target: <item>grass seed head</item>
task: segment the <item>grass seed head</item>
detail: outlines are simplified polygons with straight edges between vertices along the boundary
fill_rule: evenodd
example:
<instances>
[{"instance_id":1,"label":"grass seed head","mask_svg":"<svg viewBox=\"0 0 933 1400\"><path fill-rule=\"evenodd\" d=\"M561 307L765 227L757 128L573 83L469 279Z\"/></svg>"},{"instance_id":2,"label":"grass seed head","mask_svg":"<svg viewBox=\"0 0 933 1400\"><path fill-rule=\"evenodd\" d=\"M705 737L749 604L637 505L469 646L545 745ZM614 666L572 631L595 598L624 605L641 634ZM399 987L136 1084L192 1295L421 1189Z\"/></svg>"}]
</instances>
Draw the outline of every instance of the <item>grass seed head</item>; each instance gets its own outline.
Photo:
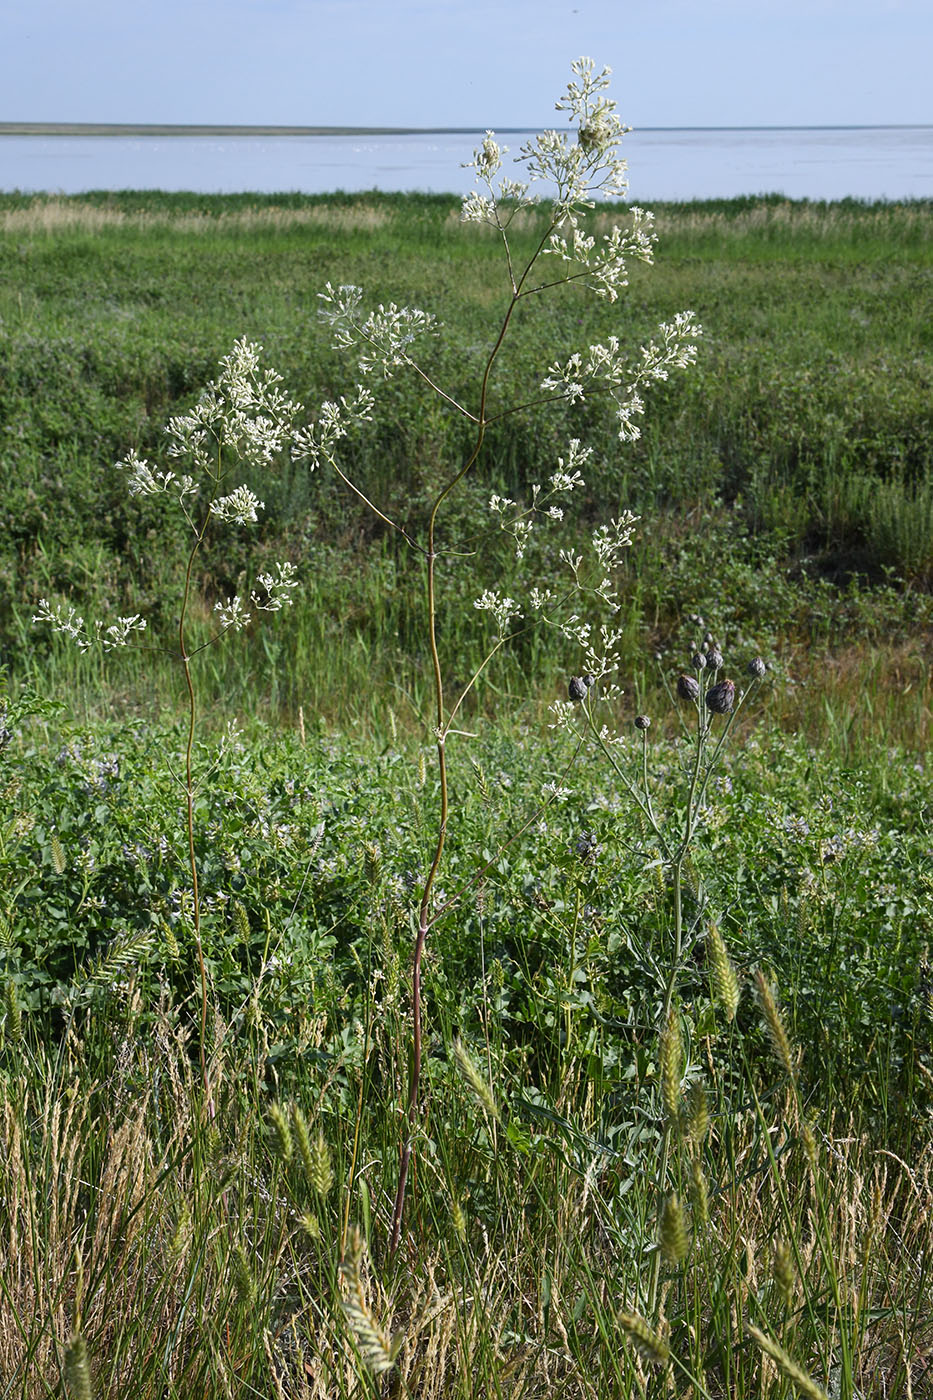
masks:
<instances>
[{"instance_id":1,"label":"grass seed head","mask_svg":"<svg viewBox=\"0 0 933 1400\"><path fill-rule=\"evenodd\" d=\"M64 1361L64 1368L67 1393L72 1400L93 1400L93 1390L87 1344L83 1335L79 1332L74 1335L65 1348Z\"/></svg>"},{"instance_id":2,"label":"grass seed head","mask_svg":"<svg viewBox=\"0 0 933 1400\"><path fill-rule=\"evenodd\" d=\"M683 1047L679 1019L675 1009L671 1008L660 1041L659 1072L662 1100L667 1120L675 1131L679 1130L680 1120L681 1083L683 1063Z\"/></svg>"},{"instance_id":3,"label":"grass seed head","mask_svg":"<svg viewBox=\"0 0 933 1400\"><path fill-rule=\"evenodd\" d=\"M242 1306L248 1309L255 1308L258 1296L258 1291L246 1251L240 1243L234 1247L232 1259L233 1265L234 1283L237 1297Z\"/></svg>"},{"instance_id":4,"label":"grass seed head","mask_svg":"<svg viewBox=\"0 0 933 1400\"><path fill-rule=\"evenodd\" d=\"M465 1081L484 1110L497 1122L500 1118L500 1111L487 1081L470 1056L466 1048L458 1036L453 1043L455 1060Z\"/></svg>"},{"instance_id":5,"label":"grass seed head","mask_svg":"<svg viewBox=\"0 0 933 1400\"><path fill-rule=\"evenodd\" d=\"M690 1192L695 1230L703 1230L709 1225L709 1201L707 1181L699 1158L692 1158L691 1163L691 1169Z\"/></svg>"},{"instance_id":6,"label":"grass seed head","mask_svg":"<svg viewBox=\"0 0 933 1400\"><path fill-rule=\"evenodd\" d=\"M828 1400L827 1392L821 1387L799 1366L794 1362L783 1348L749 1323L746 1327L747 1333L761 1350L773 1360L782 1374L805 1400Z\"/></svg>"},{"instance_id":7,"label":"grass seed head","mask_svg":"<svg viewBox=\"0 0 933 1400\"><path fill-rule=\"evenodd\" d=\"M773 1278L779 1296L785 1307L790 1307L793 1302L796 1278L791 1247L785 1240L779 1240L776 1244L774 1253Z\"/></svg>"},{"instance_id":8,"label":"grass seed head","mask_svg":"<svg viewBox=\"0 0 933 1400\"><path fill-rule=\"evenodd\" d=\"M57 875L61 875L66 871L67 861L63 846L57 833L53 832L50 837L50 849L53 867Z\"/></svg>"},{"instance_id":9,"label":"grass seed head","mask_svg":"<svg viewBox=\"0 0 933 1400\"><path fill-rule=\"evenodd\" d=\"M690 1086L688 1097L686 1130L688 1135L693 1142L701 1145L705 1140L709 1130L710 1118L708 1098L703 1083L699 1080L694 1080Z\"/></svg>"},{"instance_id":10,"label":"grass seed head","mask_svg":"<svg viewBox=\"0 0 933 1400\"><path fill-rule=\"evenodd\" d=\"M659 1242L662 1254L668 1263L675 1266L681 1263L686 1257L689 1247L684 1211L679 1197L675 1192L665 1199L661 1216Z\"/></svg>"},{"instance_id":11,"label":"grass seed head","mask_svg":"<svg viewBox=\"0 0 933 1400\"><path fill-rule=\"evenodd\" d=\"M650 1365L667 1366L670 1358L670 1348L665 1338L651 1327L647 1320L639 1314L622 1311L616 1317L627 1339L641 1358Z\"/></svg>"},{"instance_id":12,"label":"grass seed head","mask_svg":"<svg viewBox=\"0 0 933 1400\"><path fill-rule=\"evenodd\" d=\"M734 1020L740 999L740 990L737 976L717 924L712 921L707 928L707 951L713 991L729 1023Z\"/></svg>"},{"instance_id":13,"label":"grass seed head","mask_svg":"<svg viewBox=\"0 0 933 1400\"><path fill-rule=\"evenodd\" d=\"M293 1142L291 1130L285 1113L279 1103L273 1103L268 1110L268 1118L273 1140L274 1150L281 1161L286 1164L291 1160L293 1153Z\"/></svg>"},{"instance_id":14,"label":"grass seed head","mask_svg":"<svg viewBox=\"0 0 933 1400\"><path fill-rule=\"evenodd\" d=\"M18 998L16 985L12 978L7 978L4 988L4 1008L3 1037L9 1045L17 1045L22 1041L23 1035L22 1009Z\"/></svg>"},{"instance_id":15,"label":"grass seed head","mask_svg":"<svg viewBox=\"0 0 933 1400\"><path fill-rule=\"evenodd\" d=\"M247 912L243 905L238 900L233 907L233 921L236 932L241 942L245 944L249 943L251 935L249 920Z\"/></svg>"},{"instance_id":16,"label":"grass seed head","mask_svg":"<svg viewBox=\"0 0 933 1400\"><path fill-rule=\"evenodd\" d=\"M776 1057L792 1082L796 1083L796 1068L789 1038L783 1023L770 982L762 970L758 969L755 974L755 981L760 1004L766 1027Z\"/></svg>"},{"instance_id":17,"label":"grass seed head","mask_svg":"<svg viewBox=\"0 0 933 1400\"><path fill-rule=\"evenodd\" d=\"M368 1370L378 1377L392 1369L404 1338L403 1333L393 1339L376 1317L366 1298L362 1280L362 1265L365 1246L358 1229L354 1226L349 1233L346 1255L341 1265L341 1275L346 1292L342 1304L344 1313L354 1336L361 1357Z\"/></svg>"}]
</instances>

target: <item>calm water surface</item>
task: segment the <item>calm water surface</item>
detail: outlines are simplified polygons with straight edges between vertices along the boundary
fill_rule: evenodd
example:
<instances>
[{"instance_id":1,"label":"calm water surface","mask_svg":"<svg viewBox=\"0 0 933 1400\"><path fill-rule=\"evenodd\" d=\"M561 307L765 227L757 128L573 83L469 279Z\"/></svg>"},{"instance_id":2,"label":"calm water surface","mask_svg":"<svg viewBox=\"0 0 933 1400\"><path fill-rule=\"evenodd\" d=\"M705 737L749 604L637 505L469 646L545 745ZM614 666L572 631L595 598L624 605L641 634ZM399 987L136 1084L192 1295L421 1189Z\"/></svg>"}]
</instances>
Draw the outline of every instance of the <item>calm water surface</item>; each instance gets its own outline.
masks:
<instances>
[{"instance_id":1,"label":"calm water surface","mask_svg":"<svg viewBox=\"0 0 933 1400\"><path fill-rule=\"evenodd\" d=\"M409 135L233 136L0 136L0 191L78 193L89 190L154 189L215 193L248 191L317 193L368 190L466 193L473 173L460 168L483 134L418 133ZM816 199L893 199L933 197L933 127L882 128L688 129L635 131L626 138L625 150L630 166L630 199L643 202L769 193ZM515 153L532 132L511 132L499 138Z\"/></svg>"}]
</instances>

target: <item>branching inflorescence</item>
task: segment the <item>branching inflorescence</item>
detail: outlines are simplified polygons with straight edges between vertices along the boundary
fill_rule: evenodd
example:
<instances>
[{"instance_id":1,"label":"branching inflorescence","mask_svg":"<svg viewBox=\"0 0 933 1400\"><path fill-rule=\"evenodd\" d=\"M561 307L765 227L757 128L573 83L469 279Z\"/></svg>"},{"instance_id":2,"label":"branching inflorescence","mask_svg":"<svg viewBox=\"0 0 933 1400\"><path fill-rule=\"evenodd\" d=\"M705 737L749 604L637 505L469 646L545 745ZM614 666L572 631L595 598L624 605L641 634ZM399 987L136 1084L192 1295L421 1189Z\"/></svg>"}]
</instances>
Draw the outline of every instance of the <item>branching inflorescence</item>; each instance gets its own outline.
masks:
<instances>
[{"instance_id":1,"label":"branching inflorescence","mask_svg":"<svg viewBox=\"0 0 933 1400\"><path fill-rule=\"evenodd\" d=\"M461 705L495 654L519 630L531 625L556 627L583 654L590 683L603 682L603 695L614 694L609 675L617 668L622 631L604 620L597 626L578 613L584 597L610 616L618 609L613 576L633 538L637 518L628 511L593 533L584 553L566 547L559 553L567 571L566 588L556 591L531 587L525 601L488 587L474 600L474 608L492 623L492 640L484 661L451 701L436 628L441 575L436 531L445 502L480 461L489 425L509 416L601 395L613 403L623 444L637 439L646 389L693 363L700 329L690 311L677 314L648 344L630 353L616 336L543 366L535 393L491 410L489 392L492 371L519 307L558 287L577 286L612 304L626 285L630 261L652 262L655 238L650 214L636 207L601 237L587 230L586 217L599 198L621 199L627 190L626 165L618 147L626 129L608 92L610 72L580 58L556 111L565 114L569 129L545 131L523 147L516 159L521 179L502 173L506 152L490 130L467 164L475 173L475 189L462 203L461 220L490 226L500 239L508 277L509 295L470 401L444 388L420 352L442 329L432 313L391 303L367 311L362 290L354 285L325 286L318 315L331 330L335 347L355 354L362 378L408 370L470 425L472 445L432 500L424 533L419 537L389 518L343 470L336 460L336 445L352 426L368 420L374 399L361 385L353 398L324 406L315 424L297 433L293 451L313 468L329 463L352 491L426 560L425 641L433 674L435 739L440 796L433 853L421 887L412 972L412 1044L407 1139L403 1146L390 1243L393 1253L400 1242L408 1173L418 1127L422 1035L421 962L428 930L450 901L435 909L434 886L442 862L450 812L446 746ZM556 527L563 520L568 497L583 486L588 450L574 437L545 485L534 483L524 503L493 493L488 505L496 527L510 534L521 561L538 526ZM532 208L543 227L529 255L519 256L510 231L518 214Z\"/></svg>"}]
</instances>

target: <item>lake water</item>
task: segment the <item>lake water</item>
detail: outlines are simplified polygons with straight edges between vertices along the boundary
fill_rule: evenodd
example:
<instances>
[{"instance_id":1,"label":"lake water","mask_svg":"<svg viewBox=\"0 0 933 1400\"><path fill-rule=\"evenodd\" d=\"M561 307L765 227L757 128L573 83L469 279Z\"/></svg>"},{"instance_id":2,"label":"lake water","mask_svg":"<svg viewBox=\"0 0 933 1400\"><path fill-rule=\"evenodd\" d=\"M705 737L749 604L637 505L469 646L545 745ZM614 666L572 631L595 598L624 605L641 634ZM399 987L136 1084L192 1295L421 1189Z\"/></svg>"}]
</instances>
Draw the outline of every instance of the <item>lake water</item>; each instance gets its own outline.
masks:
<instances>
[{"instance_id":1,"label":"lake water","mask_svg":"<svg viewBox=\"0 0 933 1400\"><path fill-rule=\"evenodd\" d=\"M409 135L53 136L0 135L0 191L76 193L91 190L149 189L230 192L416 191L463 194L471 187L471 172L461 169L483 134L423 132ZM836 199L848 196L869 199L933 198L933 126L856 128L658 129L632 132L624 143L630 169L630 199L640 202L780 193L792 198ZM515 154L532 132L510 132L499 137Z\"/></svg>"}]
</instances>

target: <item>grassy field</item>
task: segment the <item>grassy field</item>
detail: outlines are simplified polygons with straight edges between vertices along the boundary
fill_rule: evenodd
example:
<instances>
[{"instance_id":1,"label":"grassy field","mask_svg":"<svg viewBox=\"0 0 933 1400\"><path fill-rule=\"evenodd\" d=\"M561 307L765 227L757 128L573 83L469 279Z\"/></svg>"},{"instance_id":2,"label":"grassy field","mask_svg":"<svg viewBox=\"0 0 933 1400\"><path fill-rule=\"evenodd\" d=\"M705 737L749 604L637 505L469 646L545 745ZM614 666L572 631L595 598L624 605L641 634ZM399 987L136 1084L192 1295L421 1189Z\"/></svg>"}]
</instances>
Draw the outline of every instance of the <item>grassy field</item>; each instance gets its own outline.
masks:
<instances>
[{"instance_id":1,"label":"grassy field","mask_svg":"<svg viewBox=\"0 0 933 1400\"><path fill-rule=\"evenodd\" d=\"M933 1394L933 936L929 790L933 549L929 303L933 207L744 200L660 208L658 267L639 268L614 306L562 289L521 304L489 379L484 457L448 501L431 550L432 507L470 450L471 424L409 375L373 376L373 418L352 428L335 460L382 512L379 518L323 464L312 474L284 448L240 475L266 505L250 532L209 514L197 543L159 495L127 495L128 451L167 465L165 422L191 411L238 336L261 342L308 421L359 377L316 316L325 283L363 285L367 303L422 305L445 323L424 351L424 370L469 408L510 293L497 240L438 197L204 197L143 192L67 199L0 196L0 412L5 512L0 538L0 1156L0 1399L328 1400L332 1397L662 1397L876 1400ZM697 366L650 388L642 438L622 445L604 398L510 415L556 360L611 334L636 347L684 307L704 325ZM566 559L627 509L641 518L617 569L612 666L568 692L590 655L569 624L490 628L475 599L566 588ZM490 528L490 494L528 501L576 436L595 448L561 522L539 521L520 559L510 532ZM283 557L299 566L295 604L209 646L221 609ZM85 649L33 620L43 600L92 620L144 614L136 646ZM545 225L537 209L517 217L512 255L530 256ZM571 589L567 608L600 602Z\"/></svg>"},{"instance_id":2,"label":"grassy field","mask_svg":"<svg viewBox=\"0 0 933 1400\"><path fill-rule=\"evenodd\" d=\"M842 705L864 723L866 689L882 730L921 745L929 739L929 581L933 558L929 297L932 208L737 201L659 209L660 252L656 268L634 266L628 294L612 307L566 291L516 323L491 392L536 384L541 372L540 337L546 331L550 360L609 332L636 339L681 307L694 308L706 332L697 373L655 393L641 441L620 450L611 414L597 398L529 423L519 415L490 428L483 471L462 495L452 530L475 534L491 490L512 496L549 473L570 434L596 447L578 514L584 524L627 507L645 519L625 591L632 638L626 689L651 685L639 658L659 648L694 610L751 639L802 683L786 694L788 727L820 725L812 674L831 652ZM138 195L0 200L4 453L8 526L0 543L0 654L15 674L33 667L74 702L75 682L29 627L39 596L64 595L87 610L143 611L176 594L179 551L155 514L129 502L113 464L132 446L154 455L167 417L192 401L239 334L259 341L294 395L310 406L346 391L351 373L317 321L318 293L327 281L359 283L373 302L411 303L439 313L446 329L431 350L432 365L454 392L468 392L494 313L507 296L495 241L484 230L459 224L453 201L430 197L285 198ZM292 624L262 659L258 703L293 718L308 684L307 658L327 648L335 674L315 705L339 726L368 719L371 667L417 698L425 685L403 589L391 585L407 562L396 541L333 479L284 465L274 481L263 480L263 544L299 551L305 589ZM374 424L352 447L351 467L390 514L420 528L431 484L464 449L463 423L405 379L381 385ZM509 700L550 690L564 663L551 647L507 657L498 674ZM230 591L243 561L225 544L204 562L203 591L208 600ZM511 555L486 549L468 586L515 574ZM222 675L217 692L257 698L256 676ZM128 695L151 686L124 667L120 682ZM518 250L533 247L534 215L527 215Z\"/></svg>"}]
</instances>

